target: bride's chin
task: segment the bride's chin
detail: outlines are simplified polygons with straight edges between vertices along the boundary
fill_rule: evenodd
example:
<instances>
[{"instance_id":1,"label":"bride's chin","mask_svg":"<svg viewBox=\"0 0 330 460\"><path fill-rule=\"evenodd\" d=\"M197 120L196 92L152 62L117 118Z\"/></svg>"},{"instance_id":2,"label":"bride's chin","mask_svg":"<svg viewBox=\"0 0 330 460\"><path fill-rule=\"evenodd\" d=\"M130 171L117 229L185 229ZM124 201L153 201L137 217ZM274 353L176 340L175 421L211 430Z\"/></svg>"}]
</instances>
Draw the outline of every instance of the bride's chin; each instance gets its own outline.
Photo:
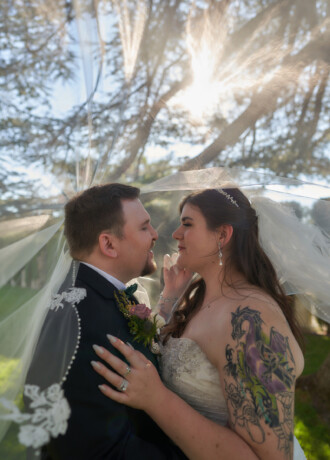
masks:
<instances>
[{"instance_id":1,"label":"bride's chin","mask_svg":"<svg viewBox=\"0 0 330 460\"><path fill-rule=\"evenodd\" d=\"M187 262L186 264L180 255L179 256L176 262L176 263L179 269L189 269L189 266L187 266Z\"/></svg>"}]
</instances>

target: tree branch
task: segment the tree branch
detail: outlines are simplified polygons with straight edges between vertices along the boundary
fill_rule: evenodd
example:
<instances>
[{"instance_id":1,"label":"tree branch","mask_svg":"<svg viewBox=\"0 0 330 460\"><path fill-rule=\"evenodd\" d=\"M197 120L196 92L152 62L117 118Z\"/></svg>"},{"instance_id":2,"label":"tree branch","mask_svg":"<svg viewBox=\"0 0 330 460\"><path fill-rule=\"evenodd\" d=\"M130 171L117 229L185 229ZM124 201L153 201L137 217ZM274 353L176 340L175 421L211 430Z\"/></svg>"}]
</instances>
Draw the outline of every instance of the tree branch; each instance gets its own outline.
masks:
<instances>
[{"instance_id":1,"label":"tree branch","mask_svg":"<svg viewBox=\"0 0 330 460\"><path fill-rule=\"evenodd\" d=\"M203 166L215 159L219 154L223 150L227 147L234 145L242 134L249 128L255 125L259 119L276 110L278 97L284 88L288 88L292 82L281 75L280 70L269 82L260 93L256 93L252 98L250 104L238 118L224 128L220 135L210 145L194 158L187 161L180 167L181 171L201 168ZM295 55L286 57L283 62L283 68L300 68L318 60L330 62L330 57L326 38L324 34L308 44L301 51ZM325 52L327 47L327 53Z\"/></svg>"}]
</instances>

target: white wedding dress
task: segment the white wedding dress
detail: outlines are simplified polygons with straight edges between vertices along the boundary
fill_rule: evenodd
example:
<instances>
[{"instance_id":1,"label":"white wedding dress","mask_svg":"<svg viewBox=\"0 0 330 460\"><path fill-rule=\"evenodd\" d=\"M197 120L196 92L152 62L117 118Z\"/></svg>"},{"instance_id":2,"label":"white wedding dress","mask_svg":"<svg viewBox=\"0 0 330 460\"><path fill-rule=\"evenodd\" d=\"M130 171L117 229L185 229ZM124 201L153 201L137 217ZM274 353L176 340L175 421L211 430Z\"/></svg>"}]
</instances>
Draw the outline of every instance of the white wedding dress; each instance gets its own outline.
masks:
<instances>
[{"instance_id":1,"label":"white wedding dress","mask_svg":"<svg viewBox=\"0 0 330 460\"><path fill-rule=\"evenodd\" d=\"M226 402L221 388L218 371L209 361L204 353L196 342L188 338L173 338L171 337L161 350L160 364L162 379L167 387L178 395L197 411L211 420L221 425L227 424L228 416ZM296 438L294 438L294 460L306 460L304 453L299 444Z\"/></svg>"}]
</instances>

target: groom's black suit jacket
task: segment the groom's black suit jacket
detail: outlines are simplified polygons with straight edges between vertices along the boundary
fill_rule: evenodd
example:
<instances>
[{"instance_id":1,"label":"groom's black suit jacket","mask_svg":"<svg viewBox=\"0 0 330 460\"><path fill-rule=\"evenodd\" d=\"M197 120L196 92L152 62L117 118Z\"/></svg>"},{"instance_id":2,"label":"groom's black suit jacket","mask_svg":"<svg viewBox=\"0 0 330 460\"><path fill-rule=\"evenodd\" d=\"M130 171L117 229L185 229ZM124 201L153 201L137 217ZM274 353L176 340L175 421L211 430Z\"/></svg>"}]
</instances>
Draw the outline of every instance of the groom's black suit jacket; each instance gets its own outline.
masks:
<instances>
[{"instance_id":1,"label":"groom's black suit jacket","mask_svg":"<svg viewBox=\"0 0 330 460\"><path fill-rule=\"evenodd\" d=\"M145 347L133 341L133 337L129 331L127 321L119 310L115 300L114 294L117 290L111 283L95 271L84 264L80 264L75 286L87 289L87 296L76 306L81 320L81 339L77 354L63 387L65 395L69 402L71 409L71 415L68 422L68 429L65 435L60 435L47 446L48 458L59 460L95 460L144 459L157 460L186 458L149 417L142 411L130 408L113 401L103 395L97 386L106 382L93 370L90 361L99 359L91 347L94 343L105 347L117 354L106 338L107 333L118 337L125 342L129 341L151 361L156 364L155 356Z\"/></svg>"}]
</instances>

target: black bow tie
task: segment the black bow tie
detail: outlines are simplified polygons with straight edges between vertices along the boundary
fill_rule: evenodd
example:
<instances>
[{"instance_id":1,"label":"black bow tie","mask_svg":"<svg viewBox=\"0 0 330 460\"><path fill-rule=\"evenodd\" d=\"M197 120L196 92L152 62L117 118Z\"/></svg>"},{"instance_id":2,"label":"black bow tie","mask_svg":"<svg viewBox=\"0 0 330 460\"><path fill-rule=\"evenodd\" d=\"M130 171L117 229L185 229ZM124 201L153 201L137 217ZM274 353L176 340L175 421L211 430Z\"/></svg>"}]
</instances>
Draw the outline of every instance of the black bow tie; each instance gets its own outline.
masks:
<instances>
[{"instance_id":1,"label":"black bow tie","mask_svg":"<svg viewBox=\"0 0 330 460\"><path fill-rule=\"evenodd\" d=\"M137 289L138 287L137 283L135 283L126 288L124 292L125 292L125 294L128 298L132 298L134 293Z\"/></svg>"}]
</instances>

